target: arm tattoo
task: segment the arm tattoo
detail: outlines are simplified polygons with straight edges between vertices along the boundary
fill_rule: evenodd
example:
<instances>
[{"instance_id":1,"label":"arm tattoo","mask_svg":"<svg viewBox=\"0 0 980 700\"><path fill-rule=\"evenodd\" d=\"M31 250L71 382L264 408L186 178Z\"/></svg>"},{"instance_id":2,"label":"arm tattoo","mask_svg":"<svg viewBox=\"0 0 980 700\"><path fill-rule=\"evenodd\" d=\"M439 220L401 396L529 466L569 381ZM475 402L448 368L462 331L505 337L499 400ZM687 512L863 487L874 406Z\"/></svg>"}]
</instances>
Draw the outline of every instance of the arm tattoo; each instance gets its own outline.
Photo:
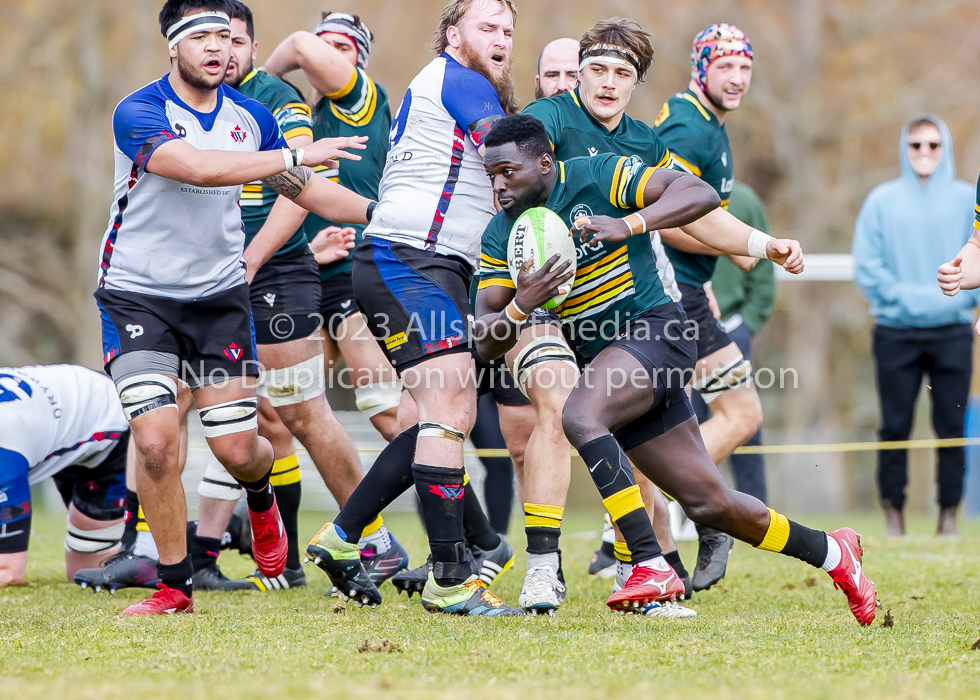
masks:
<instances>
[{"instance_id":1,"label":"arm tattoo","mask_svg":"<svg viewBox=\"0 0 980 700\"><path fill-rule=\"evenodd\" d=\"M300 195L307 183L314 174L312 170L305 166L300 166L272 176L263 180L265 184L278 193L290 199L294 199Z\"/></svg>"}]
</instances>

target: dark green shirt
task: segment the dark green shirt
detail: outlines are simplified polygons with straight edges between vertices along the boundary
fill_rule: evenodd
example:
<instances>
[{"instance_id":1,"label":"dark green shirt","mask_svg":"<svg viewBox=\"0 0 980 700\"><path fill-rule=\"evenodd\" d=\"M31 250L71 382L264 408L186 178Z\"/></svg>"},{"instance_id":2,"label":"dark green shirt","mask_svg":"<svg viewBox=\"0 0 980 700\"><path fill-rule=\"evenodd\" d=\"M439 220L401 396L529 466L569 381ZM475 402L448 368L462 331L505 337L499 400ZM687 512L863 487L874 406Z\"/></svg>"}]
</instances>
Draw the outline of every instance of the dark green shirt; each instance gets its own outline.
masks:
<instances>
[{"instance_id":1,"label":"dark green shirt","mask_svg":"<svg viewBox=\"0 0 980 700\"><path fill-rule=\"evenodd\" d=\"M573 158L610 153L622 156L637 156L645 163L653 167L668 167L671 158L667 148L651 127L624 114L618 126L611 131L595 119L582 104L576 87L573 91L533 101L522 112L535 117L543 122L553 146L557 159L566 161Z\"/></svg>"},{"instance_id":2,"label":"dark green shirt","mask_svg":"<svg viewBox=\"0 0 980 700\"><path fill-rule=\"evenodd\" d=\"M670 97L663 106L653 126L671 153L675 167L691 173L705 181L715 189L721 199L721 208L727 208L733 183L733 171L731 151L727 132L714 115L702 105L692 91L688 90ZM668 255L675 269L677 281L694 286L700 286L711 279L718 257L688 253L673 248L667 245Z\"/></svg>"},{"instance_id":3,"label":"dark green shirt","mask_svg":"<svg viewBox=\"0 0 980 700\"><path fill-rule=\"evenodd\" d=\"M577 350L585 357L593 357L612 339L626 322L653 307L671 302L661 283L654 258L649 234L638 234L618 243L602 242L594 251L576 239L577 269L572 290L568 297L555 311L569 330ZM579 214L620 217L644 207L643 195L646 183L656 170L638 158L605 154L591 158L575 158L558 164L558 176L545 206L558 214L570 226ZM515 288L507 266L508 239L514 222L503 210L494 216L483 233L479 287L502 286Z\"/></svg>"},{"instance_id":4,"label":"dark green shirt","mask_svg":"<svg viewBox=\"0 0 980 700\"><path fill-rule=\"evenodd\" d=\"M369 136L366 150L353 152L361 156L361 161L339 160L339 167L334 169L315 167L317 175L326 177L362 196L376 201L387 154L391 117L387 94L383 87L377 84L361 69L352 67L352 75L347 85L336 93L321 98L313 110L313 135L315 140L331 137ZM308 239L312 240L320 230L328 226L352 226L357 232L357 244L361 241L364 225L328 221L312 213L307 216L305 228ZM325 280L334 275L352 270L352 257L348 257L320 267L320 277Z\"/></svg>"},{"instance_id":5,"label":"dark green shirt","mask_svg":"<svg viewBox=\"0 0 980 700\"><path fill-rule=\"evenodd\" d=\"M760 260L750 272L743 272L730 259L721 257L711 280L713 290L719 304L723 320L728 320L737 313L753 333L757 334L766 323L773 310L776 289L774 265L766 260ZM765 207L754 191L743 183L735 182L731 194L729 210L736 218L753 227L764 232L769 233L769 223Z\"/></svg>"},{"instance_id":6,"label":"dark green shirt","mask_svg":"<svg viewBox=\"0 0 980 700\"><path fill-rule=\"evenodd\" d=\"M236 88L241 93L264 104L274 115L286 140L303 135L312 136L311 112L295 89L280 79L253 69ZM247 246L264 224L279 194L257 181L244 185L240 202ZM274 255L281 255L302 250L308 245L304 227L300 227L294 234Z\"/></svg>"}]
</instances>

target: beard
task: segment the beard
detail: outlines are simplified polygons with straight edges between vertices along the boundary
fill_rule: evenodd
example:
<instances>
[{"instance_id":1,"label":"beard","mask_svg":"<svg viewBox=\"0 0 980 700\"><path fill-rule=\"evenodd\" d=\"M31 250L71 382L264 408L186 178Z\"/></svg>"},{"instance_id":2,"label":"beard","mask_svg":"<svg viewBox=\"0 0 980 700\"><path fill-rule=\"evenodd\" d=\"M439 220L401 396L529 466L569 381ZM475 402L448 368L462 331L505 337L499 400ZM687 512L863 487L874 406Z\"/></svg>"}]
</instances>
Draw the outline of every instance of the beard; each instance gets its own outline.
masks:
<instances>
[{"instance_id":1,"label":"beard","mask_svg":"<svg viewBox=\"0 0 980 700\"><path fill-rule=\"evenodd\" d=\"M185 63L178 49L177 62L178 72L181 80L193 88L204 91L217 89L224 80L224 71L214 76L207 74L200 65L192 65L189 61Z\"/></svg>"},{"instance_id":2,"label":"beard","mask_svg":"<svg viewBox=\"0 0 980 700\"><path fill-rule=\"evenodd\" d=\"M225 77L223 81L230 86L237 89L246 75L252 71L253 64L250 64L243 69L239 64L235 68L235 73L230 76L226 73Z\"/></svg>"},{"instance_id":3,"label":"beard","mask_svg":"<svg viewBox=\"0 0 980 700\"><path fill-rule=\"evenodd\" d=\"M482 75L491 83L506 114L516 114L519 110L519 106L514 95L515 90L511 64L509 61L501 68L492 65L476 52L473 46L464 41L460 46L459 52L467 67Z\"/></svg>"},{"instance_id":4,"label":"beard","mask_svg":"<svg viewBox=\"0 0 980 700\"><path fill-rule=\"evenodd\" d=\"M544 98L545 96L540 84L536 83L534 93L534 99L536 100Z\"/></svg>"}]
</instances>

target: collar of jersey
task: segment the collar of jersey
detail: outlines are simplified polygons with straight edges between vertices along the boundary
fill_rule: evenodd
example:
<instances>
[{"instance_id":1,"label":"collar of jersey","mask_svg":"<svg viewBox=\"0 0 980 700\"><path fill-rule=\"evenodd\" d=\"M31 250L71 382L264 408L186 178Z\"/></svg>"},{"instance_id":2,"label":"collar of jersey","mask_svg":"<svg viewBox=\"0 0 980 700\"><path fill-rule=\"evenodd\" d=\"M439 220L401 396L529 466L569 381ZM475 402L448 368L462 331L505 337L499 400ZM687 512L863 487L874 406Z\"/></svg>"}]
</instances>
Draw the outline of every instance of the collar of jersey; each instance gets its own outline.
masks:
<instances>
[{"instance_id":1,"label":"collar of jersey","mask_svg":"<svg viewBox=\"0 0 980 700\"><path fill-rule=\"evenodd\" d=\"M695 106L706 120L710 122L716 122L717 118L703 106L695 93L688 87L683 93L680 93L681 97Z\"/></svg>"},{"instance_id":2,"label":"collar of jersey","mask_svg":"<svg viewBox=\"0 0 980 700\"><path fill-rule=\"evenodd\" d=\"M238 85L239 88L255 76L258 72L253 64L252 70L247 74L245 78L242 79Z\"/></svg>"},{"instance_id":3,"label":"collar of jersey","mask_svg":"<svg viewBox=\"0 0 980 700\"><path fill-rule=\"evenodd\" d=\"M624 113L617 127L611 131L594 117L590 111L585 107L580 98L578 86L568 93L574 102L591 121L597 127L601 129L601 133L605 134L608 139L619 133L620 131L625 129L624 125L629 117Z\"/></svg>"},{"instance_id":4,"label":"collar of jersey","mask_svg":"<svg viewBox=\"0 0 980 700\"><path fill-rule=\"evenodd\" d=\"M161 85L166 97L194 115L202 128L206 131L210 131L213 127L217 117L221 110L223 103L224 91L229 88L223 83L217 87L217 103L215 109L209 113L202 113L192 108L184 102L176 93L169 81L169 73L160 80Z\"/></svg>"},{"instance_id":5,"label":"collar of jersey","mask_svg":"<svg viewBox=\"0 0 980 700\"><path fill-rule=\"evenodd\" d=\"M558 175L544 207L555 210L555 206L563 193L566 181L566 173L564 161L557 161Z\"/></svg>"}]
</instances>

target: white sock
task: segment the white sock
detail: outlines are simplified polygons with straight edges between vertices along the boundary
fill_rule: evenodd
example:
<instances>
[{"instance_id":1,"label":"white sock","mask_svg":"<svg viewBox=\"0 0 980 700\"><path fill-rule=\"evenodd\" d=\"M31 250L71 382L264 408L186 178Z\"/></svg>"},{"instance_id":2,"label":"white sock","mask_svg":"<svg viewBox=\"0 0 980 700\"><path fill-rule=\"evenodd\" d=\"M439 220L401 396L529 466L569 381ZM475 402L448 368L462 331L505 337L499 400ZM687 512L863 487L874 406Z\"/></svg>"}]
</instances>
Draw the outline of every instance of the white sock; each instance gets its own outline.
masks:
<instances>
[{"instance_id":1,"label":"white sock","mask_svg":"<svg viewBox=\"0 0 980 700\"><path fill-rule=\"evenodd\" d=\"M616 583L621 588L624 586L626 581L632 573L633 565L629 563L617 560L616 565Z\"/></svg>"},{"instance_id":2,"label":"white sock","mask_svg":"<svg viewBox=\"0 0 980 700\"><path fill-rule=\"evenodd\" d=\"M559 556L557 552L540 554L528 553L527 568L529 570L536 566L549 566L556 575L559 568Z\"/></svg>"},{"instance_id":3,"label":"white sock","mask_svg":"<svg viewBox=\"0 0 980 700\"><path fill-rule=\"evenodd\" d=\"M663 572L671 570L671 567L662 555L659 555L651 559L645 560L636 565L652 569Z\"/></svg>"},{"instance_id":4,"label":"white sock","mask_svg":"<svg viewBox=\"0 0 980 700\"><path fill-rule=\"evenodd\" d=\"M159 561L159 555L155 541L151 533L147 531L138 531L136 543L135 542L133 553L138 556L145 556Z\"/></svg>"},{"instance_id":5,"label":"white sock","mask_svg":"<svg viewBox=\"0 0 980 700\"><path fill-rule=\"evenodd\" d=\"M828 549L826 558L822 566L823 570L830 572L838 566L841 560L842 553L838 542L827 534Z\"/></svg>"},{"instance_id":6,"label":"white sock","mask_svg":"<svg viewBox=\"0 0 980 700\"><path fill-rule=\"evenodd\" d=\"M377 554L385 554L392 548L390 534L384 524L378 530L362 538L358 542L358 548L363 549L369 545L373 545Z\"/></svg>"}]
</instances>

